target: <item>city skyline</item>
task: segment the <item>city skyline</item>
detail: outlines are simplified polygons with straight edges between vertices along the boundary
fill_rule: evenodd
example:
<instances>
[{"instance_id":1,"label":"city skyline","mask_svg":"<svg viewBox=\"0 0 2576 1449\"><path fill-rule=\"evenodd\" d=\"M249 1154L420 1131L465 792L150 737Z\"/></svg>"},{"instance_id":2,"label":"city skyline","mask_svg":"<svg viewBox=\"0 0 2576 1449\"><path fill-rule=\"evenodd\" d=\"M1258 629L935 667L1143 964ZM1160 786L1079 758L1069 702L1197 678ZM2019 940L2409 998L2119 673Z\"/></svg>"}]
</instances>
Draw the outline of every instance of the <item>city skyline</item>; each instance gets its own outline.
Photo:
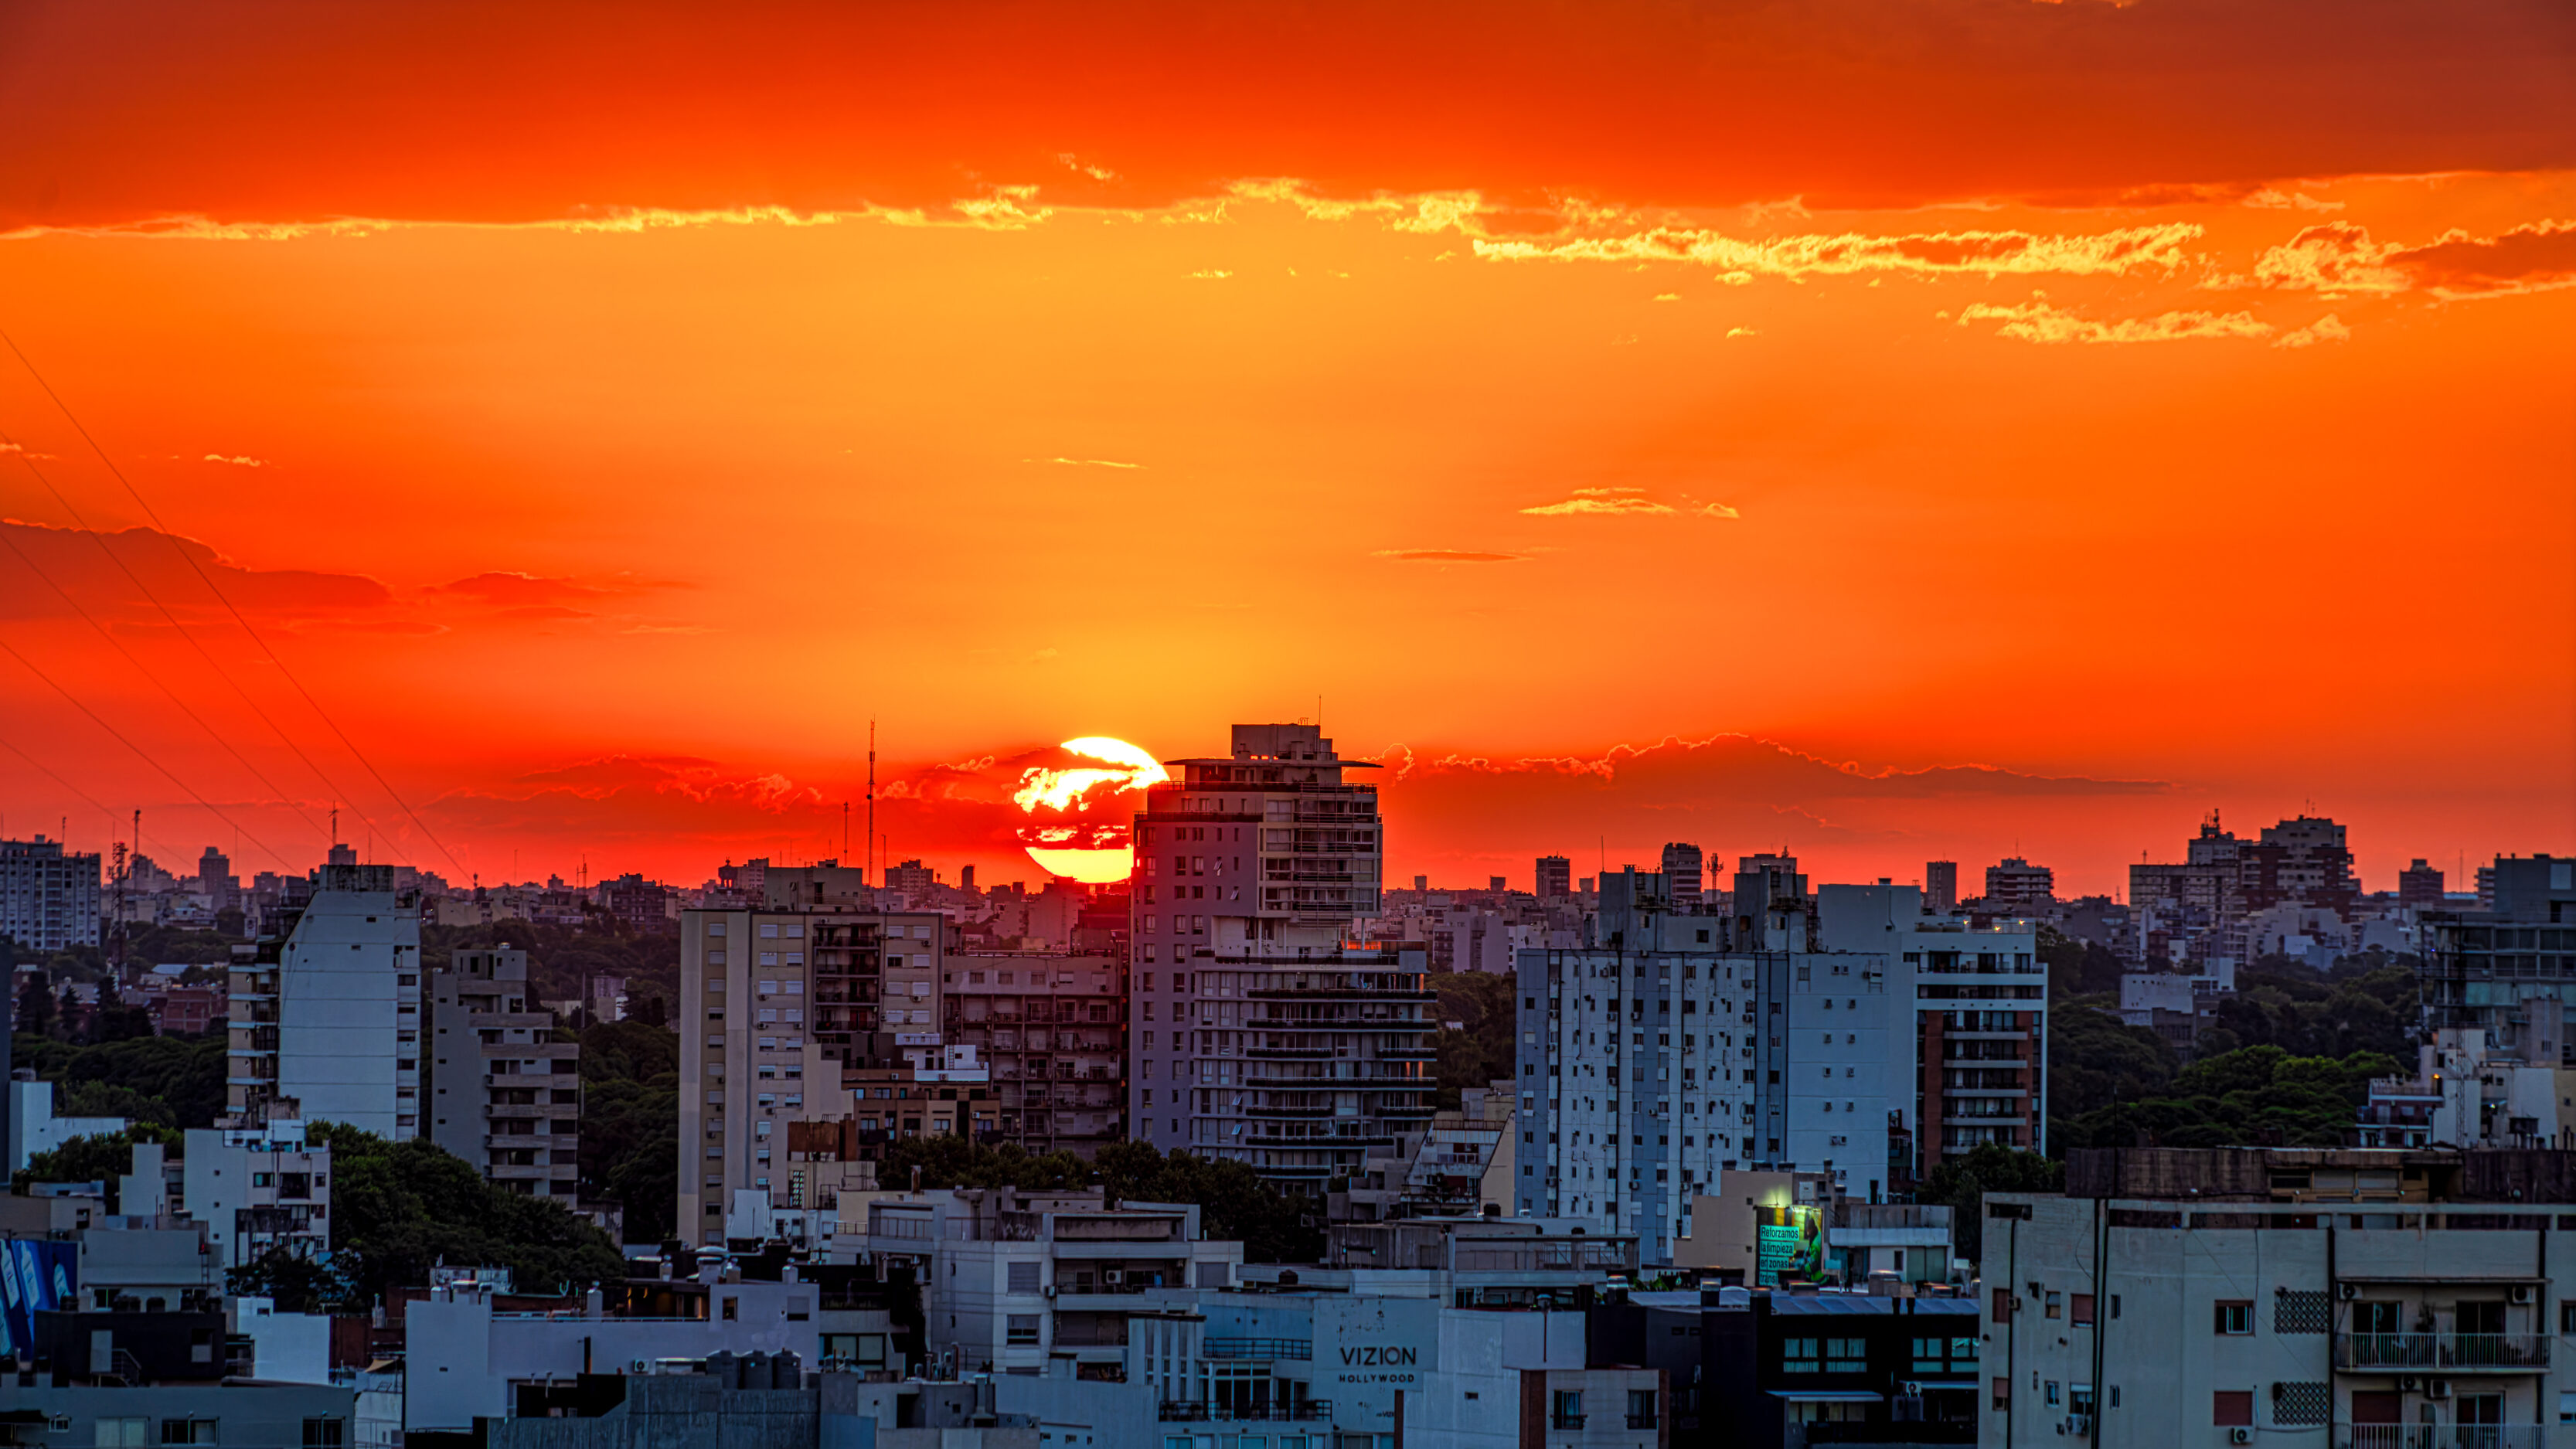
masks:
<instances>
[{"instance_id":1,"label":"city skyline","mask_svg":"<svg viewBox=\"0 0 2576 1449\"><path fill-rule=\"evenodd\" d=\"M2563 625L2576 605L2576 443L2560 423L2576 325L2576 136L2529 118L2576 112L2563 14L2510 5L2469 18L1995 3L1846 24L1823 3L1724 19L1653 7L1478 10L1475 22L1320 10L1165 28L1144 11L868 21L800 8L613 27L465 7L440 26L355 14L285 22L40 10L0 66L0 116L37 143L0 160L0 267L13 283L0 371L0 536L9 543L0 782L15 835L71 815L84 842L137 806L184 838L229 839L191 791L291 858L317 857L335 800L348 838L456 876L611 857L663 875L700 856L835 853L838 803L863 797L867 722L893 775L1107 733L1162 753L1224 721L1321 716L1353 758L1488 761L1389 780L1403 876L1598 842L1784 846L1857 875L1917 857L2045 856L2088 890L2213 808L2272 819L2308 807L2351 823L2367 870L2576 845L2576 684ZM1675 783L1623 752L1706 739L1775 742L1788 756L1701 750ZM899 855L954 845L894 808ZM771 71L878 83L741 89ZM1130 85L1068 85L1065 57Z\"/></svg>"}]
</instances>

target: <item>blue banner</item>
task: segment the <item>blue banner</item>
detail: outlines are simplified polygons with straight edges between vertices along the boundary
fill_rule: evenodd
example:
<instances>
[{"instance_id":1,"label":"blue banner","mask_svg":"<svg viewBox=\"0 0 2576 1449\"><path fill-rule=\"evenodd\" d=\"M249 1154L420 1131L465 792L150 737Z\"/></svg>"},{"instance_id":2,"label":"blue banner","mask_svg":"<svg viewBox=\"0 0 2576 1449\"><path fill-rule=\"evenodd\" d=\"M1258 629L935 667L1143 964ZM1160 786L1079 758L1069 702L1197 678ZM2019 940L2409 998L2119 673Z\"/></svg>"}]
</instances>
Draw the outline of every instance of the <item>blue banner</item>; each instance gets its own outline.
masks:
<instances>
[{"instance_id":1,"label":"blue banner","mask_svg":"<svg viewBox=\"0 0 2576 1449\"><path fill-rule=\"evenodd\" d=\"M76 1244L28 1239L13 1239L0 1242L0 1339L0 1356L32 1356L35 1347L34 1316L39 1311L78 1308Z\"/></svg>"}]
</instances>

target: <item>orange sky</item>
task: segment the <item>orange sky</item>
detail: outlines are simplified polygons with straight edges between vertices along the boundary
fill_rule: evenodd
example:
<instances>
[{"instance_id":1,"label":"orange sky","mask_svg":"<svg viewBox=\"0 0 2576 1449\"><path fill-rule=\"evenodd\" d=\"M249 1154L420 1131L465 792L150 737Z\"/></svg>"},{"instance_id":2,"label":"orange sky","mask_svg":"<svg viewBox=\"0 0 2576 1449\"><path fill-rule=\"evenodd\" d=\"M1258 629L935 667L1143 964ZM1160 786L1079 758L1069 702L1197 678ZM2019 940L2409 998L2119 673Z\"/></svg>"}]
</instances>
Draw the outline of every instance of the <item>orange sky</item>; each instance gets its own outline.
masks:
<instances>
[{"instance_id":1,"label":"orange sky","mask_svg":"<svg viewBox=\"0 0 2576 1449\"><path fill-rule=\"evenodd\" d=\"M1017 759L1076 734L1116 734L1168 756L1220 749L1228 721L1323 714L1345 751L1385 759L1392 875L1523 884L1538 850L1616 865L1683 838L1728 856L1787 844L1825 876L1916 878L1923 859L2023 853L2096 890L2218 808L2244 829L2307 807L2348 821L2370 885L2408 860L2576 847L2576 23L2559 6L1996 4L1350 8L933 6L732 15L457 6L13 7L1 17L0 324L360 751L356 760L161 536L24 369L0 354L0 577L0 740L0 831L98 843L132 807L164 864L244 830L243 869L318 856L336 798L350 838L454 876L632 868L693 882L729 855L829 856L881 720L893 851L1025 878L997 804ZM161 775L32 674L31 663L162 764Z\"/></svg>"}]
</instances>

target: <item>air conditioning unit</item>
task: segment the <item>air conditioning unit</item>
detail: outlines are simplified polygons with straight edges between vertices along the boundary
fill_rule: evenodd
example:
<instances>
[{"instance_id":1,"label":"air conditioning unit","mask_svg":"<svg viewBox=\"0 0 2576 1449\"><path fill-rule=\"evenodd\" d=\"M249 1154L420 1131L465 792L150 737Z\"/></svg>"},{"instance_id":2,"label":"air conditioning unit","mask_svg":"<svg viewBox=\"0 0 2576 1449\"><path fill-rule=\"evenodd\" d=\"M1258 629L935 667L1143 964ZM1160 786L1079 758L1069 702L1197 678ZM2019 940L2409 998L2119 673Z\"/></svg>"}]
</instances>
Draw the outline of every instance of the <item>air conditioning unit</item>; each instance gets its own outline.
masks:
<instances>
[{"instance_id":1,"label":"air conditioning unit","mask_svg":"<svg viewBox=\"0 0 2576 1449\"><path fill-rule=\"evenodd\" d=\"M2347 1282L2338 1284L2337 1290L2339 1298L2345 1301L2353 1301L2359 1297L2360 1287L2356 1284Z\"/></svg>"},{"instance_id":2,"label":"air conditioning unit","mask_svg":"<svg viewBox=\"0 0 2576 1449\"><path fill-rule=\"evenodd\" d=\"M2427 1395L2434 1399L2448 1399L2451 1395L2451 1382L2443 1379L2432 1379L2427 1382Z\"/></svg>"},{"instance_id":3,"label":"air conditioning unit","mask_svg":"<svg viewBox=\"0 0 2576 1449\"><path fill-rule=\"evenodd\" d=\"M631 1361L628 1370L629 1374L642 1375L649 1373L651 1368L650 1361L642 1358L638 1358Z\"/></svg>"},{"instance_id":4,"label":"air conditioning unit","mask_svg":"<svg viewBox=\"0 0 2576 1449\"><path fill-rule=\"evenodd\" d=\"M2513 1285L2509 1290L2509 1299L2513 1304L2527 1305L2533 1302L2536 1290L2529 1284Z\"/></svg>"},{"instance_id":5,"label":"air conditioning unit","mask_svg":"<svg viewBox=\"0 0 2576 1449\"><path fill-rule=\"evenodd\" d=\"M2422 1391L2422 1381L2414 1377L2400 1377L2399 1382L2399 1393L2418 1393Z\"/></svg>"},{"instance_id":6,"label":"air conditioning unit","mask_svg":"<svg viewBox=\"0 0 2576 1449\"><path fill-rule=\"evenodd\" d=\"M2235 1445L2244 1445L2251 1444L2253 1440L2253 1431L2250 1427L2238 1426L2230 1429L2229 1438L2229 1443Z\"/></svg>"},{"instance_id":7,"label":"air conditioning unit","mask_svg":"<svg viewBox=\"0 0 2576 1449\"><path fill-rule=\"evenodd\" d=\"M1903 1381L1900 1385L1900 1395L1911 1397L1920 1396L1922 1389L1919 1381Z\"/></svg>"}]
</instances>

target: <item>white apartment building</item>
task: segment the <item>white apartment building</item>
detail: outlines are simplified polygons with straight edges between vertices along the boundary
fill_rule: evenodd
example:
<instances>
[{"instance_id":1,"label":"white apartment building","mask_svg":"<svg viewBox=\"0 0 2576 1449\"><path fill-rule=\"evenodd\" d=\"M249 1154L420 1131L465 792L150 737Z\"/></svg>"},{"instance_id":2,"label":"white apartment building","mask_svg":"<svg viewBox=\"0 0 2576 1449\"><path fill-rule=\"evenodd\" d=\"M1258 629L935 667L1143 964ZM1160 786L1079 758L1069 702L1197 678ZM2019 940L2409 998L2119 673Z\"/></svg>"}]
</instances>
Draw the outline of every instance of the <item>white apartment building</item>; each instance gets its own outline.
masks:
<instances>
[{"instance_id":1,"label":"white apartment building","mask_svg":"<svg viewBox=\"0 0 2576 1449\"><path fill-rule=\"evenodd\" d=\"M204 1226L216 1267L229 1269L254 1260L276 1247L304 1259L326 1256L330 1245L331 1166L328 1145L308 1141L302 1120L274 1119L252 1126L186 1130L181 1165L181 1199L170 1207ZM140 1213L142 1204L125 1204L127 1213ZM160 1151L153 1147L150 1162L157 1165ZM139 1174L147 1163L135 1163Z\"/></svg>"},{"instance_id":2,"label":"white apartment building","mask_svg":"<svg viewBox=\"0 0 2576 1449\"><path fill-rule=\"evenodd\" d=\"M426 986L428 1051L423 1079L432 1141L512 1191L554 1197L571 1206L578 1194L579 1045L553 1041L554 1015L531 1000L524 949L455 950L447 969L428 973Z\"/></svg>"},{"instance_id":3,"label":"white apartment building","mask_svg":"<svg viewBox=\"0 0 2576 1449\"><path fill-rule=\"evenodd\" d=\"M1351 944L1354 922L1379 910L1383 831L1374 787L1346 781L1344 771L1375 766L1341 760L1314 725L1235 725L1228 756L1170 761L1177 777L1151 789L1133 828L1138 865L1130 897L1134 1017L1129 1113L1138 1139L1241 1162L1281 1185L1311 1192L1359 1173L1371 1158L1410 1156L1432 1116L1431 1029L1424 951L1386 951Z\"/></svg>"},{"instance_id":4,"label":"white apartment building","mask_svg":"<svg viewBox=\"0 0 2576 1449\"><path fill-rule=\"evenodd\" d=\"M1666 909L1659 876L1630 872L1605 878L1592 948L1521 952L1517 1212L1588 1220L1598 1230L1636 1234L1648 1262L1669 1263L1689 1227L1689 1202L1728 1170L1822 1171L1848 1196L1879 1202L1950 1153L1987 1141L2040 1146L2046 991L2031 933L1924 915L1916 887L1826 887L1810 902L1793 862L1755 858L1736 876L1732 916L1681 914Z\"/></svg>"},{"instance_id":5,"label":"white apartment building","mask_svg":"<svg viewBox=\"0 0 2576 1449\"><path fill-rule=\"evenodd\" d=\"M1244 1258L1241 1242L1204 1240L1196 1205L1136 1203L1107 1208L1098 1192L1058 1193L959 1189L881 1198L869 1204L866 1250L879 1267L910 1266L921 1283L928 1349L934 1356L954 1350L958 1371L1126 1380L1132 1336L1147 1331L1184 1334L1172 1357L1196 1358L1197 1290L1230 1286Z\"/></svg>"},{"instance_id":6,"label":"white apartment building","mask_svg":"<svg viewBox=\"0 0 2576 1449\"><path fill-rule=\"evenodd\" d=\"M100 942L101 892L100 857L95 854L67 854L63 842L38 835L29 840L0 840L0 935L11 938L20 952L48 954L84 945L95 946Z\"/></svg>"},{"instance_id":7,"label":"white apartment building","mask_svg":"<svg viewBox=\"0 0 2576 1449\"><path fill-rule=\"evenodd\" d=\"M337 1121L396 1141L419 1134L420 972L418 901L394 889L392 866L334 864L317 868L313 895L280 939L261 940L252 956L232 963L228 1108L239 1125L256 1129L277 1111L300 1119Z\"/></svg>"},{"instance_id":8,"label":"white apartment building","mask_svg":"<svg viewBox=\"0 0 2576 1449\"><path fill-rule=\"evenodd\" d=\"M2087 1442L2109 1449L2164 1449L2175 1445L2303 1444L2325 1449L2557 1449L2576 1398L2568 1357L2571 1322L2552 1268L2576 1251L2576 1221L2550 1213L2514 1213L2508 1205L2405 1201L2392 1164L2384 1192L2286 1202L1987 1195L1984 1234L1986 1390L1979 1443L2009 1449ZM2346 1184L2375 1173L2344 1170Z\"/></svg>"},{"instance_id":9,"label":"white apartment building","mask_svg":"<svg viewBox=\"0 0 2576 1449\"><path fill-rule=\"evenodd\" d=\"M679 1231L700 1242L721 1242L725 1212L737 1189L768 1193L779 1208L791 1206L785 1123L850 1118L854 1104L841 1071L876 1033L936 1034L941 1020L946 920L934 912L868 914L782 909L689 910L682 914L680 1000L676 1008L683 1078L692 1082L680 1099Z\"/></svg>"}]
</instances>

